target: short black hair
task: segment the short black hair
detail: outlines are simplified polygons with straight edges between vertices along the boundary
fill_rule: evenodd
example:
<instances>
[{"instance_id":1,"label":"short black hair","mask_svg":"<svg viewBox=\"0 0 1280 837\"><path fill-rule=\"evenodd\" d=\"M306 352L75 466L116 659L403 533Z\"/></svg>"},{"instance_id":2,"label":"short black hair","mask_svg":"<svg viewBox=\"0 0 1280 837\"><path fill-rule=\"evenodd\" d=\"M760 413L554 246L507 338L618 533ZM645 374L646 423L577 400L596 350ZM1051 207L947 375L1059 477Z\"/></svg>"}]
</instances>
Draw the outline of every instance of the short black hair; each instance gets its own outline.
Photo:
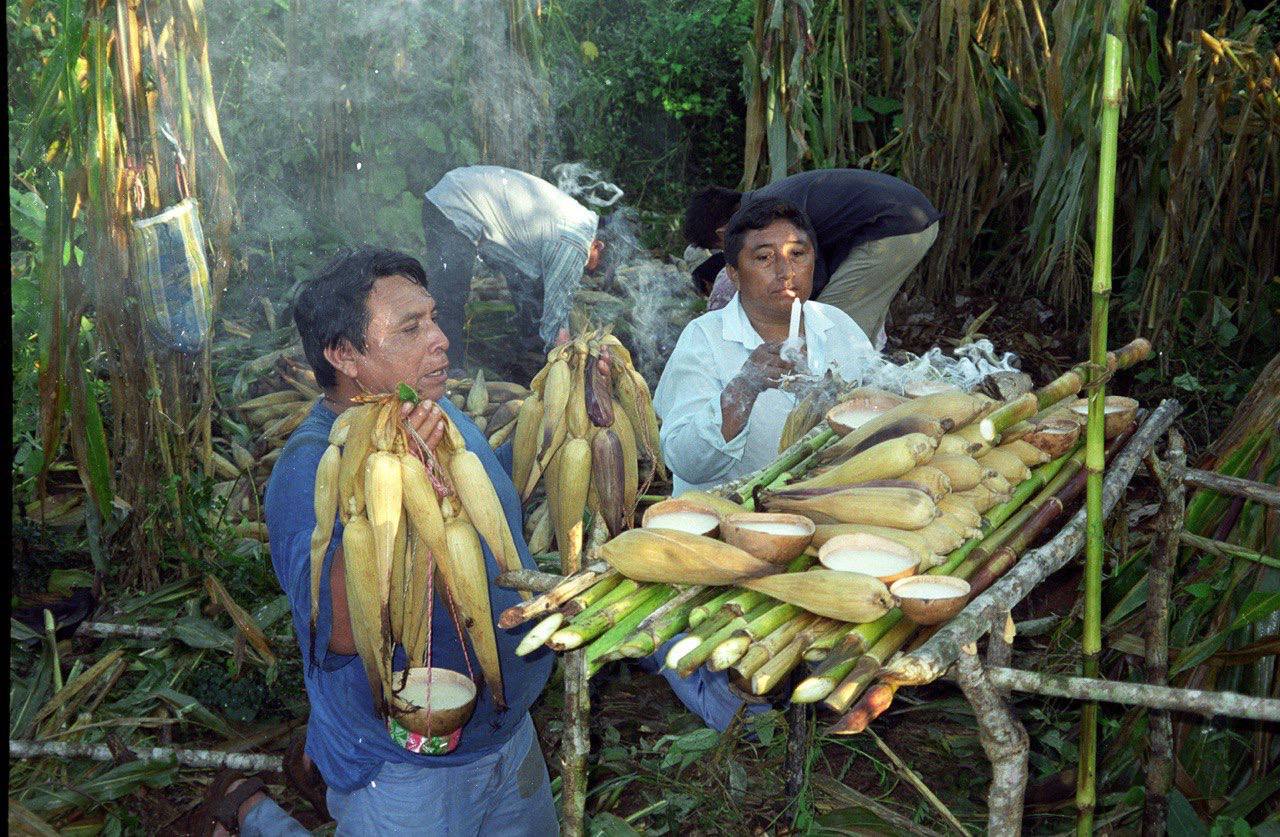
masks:
<instances>
[{"instance_id":1,"label":"short black hair","mask_svg":"<svg viewBox=\"0 0 1280 837\"><path fill-rule=\"evenodd\" d=\"M747 234L751 231L765 229L777 220L787 220L806 234L812 246L816 247L816 236L809 218L795 203L778 198L765 198L751 202L734 213L726 226L724 252L727 264L736 267Z\"/></svg>"},{"instance_id":2,"label":"short black hair","mask_svg":"<svg viewBox=\"0 0 1280 837\"><path fill-rule=\"evenodd\" d=\"M294 307L294 320L300 335L305 355L320 387L328 390L337 383L336 370L325 357L324 350L338 346L343 339L363 353L366 346L365 332L370 318L366 301L377 279L392 276L401 276L426 288L428 283L425 271L417 259L405 253L365 245L339 254L302 287Z\"/></svg>"},{"instance_id":3,"label":"short black hair","mask_svg":"<svg viewBox=\"0 0 1280 837\"><path fill-rule=\"evenodd\" d=\"M682 231L687 242L706 249L713 250L718 248L716 230L727 222L741 204L742 193L728 188L717 186L709 186L693 194L686 209Z\"/></svg>"}]
</instances>

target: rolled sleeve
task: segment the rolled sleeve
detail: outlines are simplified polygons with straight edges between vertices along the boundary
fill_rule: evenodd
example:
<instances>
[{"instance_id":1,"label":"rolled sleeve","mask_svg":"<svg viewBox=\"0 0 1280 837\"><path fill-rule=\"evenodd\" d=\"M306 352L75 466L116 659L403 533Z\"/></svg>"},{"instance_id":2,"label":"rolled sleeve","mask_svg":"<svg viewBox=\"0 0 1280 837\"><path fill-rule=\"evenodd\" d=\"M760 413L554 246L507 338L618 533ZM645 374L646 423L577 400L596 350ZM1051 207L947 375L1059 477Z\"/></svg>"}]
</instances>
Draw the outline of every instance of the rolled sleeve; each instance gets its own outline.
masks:
<instances>
[{"instance_id":1,"label":"rolled sleeve","mask_svg":"<svg viewBox=\"0 0 1280 837\"><path fill-rule=\"evenodd\" d=\"M660 380L654 399L655 409L662 421L660 440L663 455L668 465L684 481L694 485L725 479L743 459L747 437L746 428L731 440L724 440L722 430L723 419L720 400L725 384L706 364L713 349L698 331L687 330L678 342Z\"/></svg>"}]
</instances>

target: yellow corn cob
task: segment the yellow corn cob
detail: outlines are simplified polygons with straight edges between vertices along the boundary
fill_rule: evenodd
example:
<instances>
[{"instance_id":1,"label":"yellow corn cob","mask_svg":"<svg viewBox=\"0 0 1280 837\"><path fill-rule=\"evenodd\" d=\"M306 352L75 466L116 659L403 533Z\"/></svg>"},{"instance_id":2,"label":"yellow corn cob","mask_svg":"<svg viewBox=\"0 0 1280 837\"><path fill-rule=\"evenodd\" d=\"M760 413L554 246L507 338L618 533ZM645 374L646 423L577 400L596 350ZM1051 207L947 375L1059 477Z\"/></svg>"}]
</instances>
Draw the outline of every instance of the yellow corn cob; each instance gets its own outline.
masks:
<instances>
[{"instance_id":1,"label":"yellow corn cob","mask_svg":"<svg viewBox=\"0 0 1280 837\"><path fill-rule=\"evenodd\" d=\"M491 448L495 450L507 442L514 434L516 427L515 421L510 421L495 431L489 434L488 442Z\"/></svg>"},{"instance_id":2,"label":"yellow corn cob","mask_svg":"<svg viewBox=\"0 0 1280 837\"><path fill-rule=\"evenodd\" d=\"M468 634L496 706L502 707L506 705L489 594L489 576L476 530L468 522L458 519L446 524L445 534L447 543L448 560L440 562L442 577Z\"/></svg>"},{"instance_id":3,"label":"yellow corn cob","mask_svg":"<svg viewBox=\"0 0 1280 837\"><path fill-rule=\"evenodd\" d=\"M603 517L610 538L622 532L627 516L625 505L625 494L624 451L618 435L610 428L596 428L591 441L590 490L595 493L598 513Z\"/></svg>"},{"instance_id":4,"label":"yellow corn cob","mask_svg":"<svg viewBox=\"0 0 1280 837\"><path fill-rule=\"evenodd\" d=\"M561 556L562 570L566 575L578 571L584 539L584 529L583 514L585 510L591 470L591 445L586 439L570 439L564 445L559 455L559 467L556 481L559 495L555 500L557 516L554 522L557 542Z\"/></svg>"},{"instance_id":5,"label":"yellow corn cob","mask_svg":"<svg viewBox=\"0 0 1280 837\"><path fill-rule=\"evenodd\" d=\"M815 569L804 572L782 573L742 581L741 586L766 594L787 603L793 604L818 615L851 623L866 623L881 617L893 607L894 601L883 582L869 575L825 569Z\"/></svg>"},{"instance_id":6,"label":"yellow corn cob","mask_svg":"<svg viewBox=\"0 0 1280 837\"><path fill-rule=\"evenodd\" d=\"M382 586L382 602L385 607L389 604L391 576L397 528L401 526L403 486L400 459L395 455L383 449L371 453L367 460L365 479L366 491L366 511L373 534L379 575Z\"/></svg>"},{"instance_id":7,"label":"yellow corn cob","mask_svg":"<svg viewBox=\"0 0 1280 837\"><path fill-rule=\"evenodd\" d=\"M944 392L912 399L908 404L913 405L908 413L929 415L944 421L949 421L953 429L965 426L990 409L991 399L961 392Z\"/></svg>"},{"instance_id":8,"label":"yellow corn cob","mask_svg":"<svg viewBox=\"0 0 1280 837\"><path fill-rule=\"evenodd\" d=\"M673 530L642 528L627 530L601 547L601 556L626 577L638 581L673 583L732 584L748 578L775 572L778 568L738 548L714 539Z\"/></svg>"},{"instance_id":9,"label":"yellow corn cob","mask_svg":"<svg viewBox=\"0 0 1280 837\"><path fill-rule=\"evenodd\" d=\"M927 526L917 531L935 554L946 555L963 544L965 539L957 530L940 519L934 521Z\"/></svg>"},{"instance_id":10,"label":"yellow corn cob","mask_svg":"<svg viewBox=\"0 0 1280 837\"><path fill-rule=\"evenodd\" d=\"M343 450L338 479L340 504L340 511L346 516L353 516L364 512L364 499L362 489L358 490L357 483L363 479L365 461L371 448L371 440L373 425L377 418L376 404L348 408L339 419L350 413L352 418L348 420L350 428Z\"/></svg>"},{"instance_id":11,"label":"yellow corn cob","mask_svg":"<svg viewBox=\"0 0 1280 837\"><path fill-rule=\"evenodd\" d=\"M565 412L571 395L572 385L572 375L569 359L560 359L551 364L545 379L542 400L543 405L542 428L539 445L539 462L545 468L550 458L558 449L566 434Z\"/></svg>"},{"instance_id":12,"label":"yellow corn cob","mask_svg":"<svg viewBox=\"0 0 1280 837\"><path fill-rule=\"evenodd\" d=\"M951 516L971 529L981 527L981 515L969 499L953 494L951 494L937 501L938 508L943 514Z\"/></svg>"},{"instance_id":13,"label":"yellow corn cob","mask_svg":"<svg viewBox=\"0 0 1280 837\"><path fill-rule=\"evenodd\" d=\"M924 490L936 501L947 494L951 489L951 484L949 479L943 471L931 465L919 465L899 477L900 481L912 483Z\"/></svg>"},{"instance_id":14,"label":"yellow corn cob","mask_svg":"<svg viewBox=\"0 0 1280 837\"><path fill-rule=\"evenodd\" d=\"M1000 503L1005 502L1009 497L1009 491L995 491L984 482L973 488L962 492L956 492L956 496L969 502L981 515Z\"/></svg>"},{"instance_id":15,"label":"yellow corn cob","mask_svg":"<svg viewBox=\"0 0 1280 837\"><path fill-rule=\"evenodd\" d=\"M991 449L991 443L982 437L977 423L959 429L943 436L938 445L937 453L941 455L968 455L978 459Z\"/></svg>"},{"instance_id":16,"label":"yellow corn cob","mask_svg":"<svg viewBox=\"0 0 1280 837\"><path fill-rule=\"evenodd\" d=\"M722 496L700 491L688 491L680 494L679 499L700 505L714 512L719 516L731 514L739 514L747 510L743 507Z\"/></svg>"},{"instance_id":17,"label":"yellow corn cob","mask_svg":"<svg viewBox=\"0 0 1280 837\"><path fill-rule=\"evenodd\" d=\"M292 389L287 389L270 393L247 400L237 405L236 409L246 413L265 408L285 404L293 404L299 401L299 394Z\"/></svg>"},{"instance_id":18,"label":"yellow corn cob","mask_svg":"<svg viewBox=\"0 0 1280 837\"><path fill-rule=\"evenodd\" d=\"M322 456L317 468L313 500L314 504L315 524L310 541L310 646L313 662L316 658L314 646L319 608L319 601L324 560L332 536L338 501L338 472L342 454L337 446L330 445Z\"/></svg>"},{"instance_id":19,"label":"yellow corn cob","mask_svg":"<svg viewBox=\"0 0 1280 837\"><path fill-rule=\"evenodd\" d=\"M513 483L522 494L522 499L527 499L533 488L528 484L538 456L538 447L542 434L543 407L541 397L535 394L525 399L516 418L513 446Z\"/></svg>"},{"instance_id":20,"label":"yellow corn cob","mask_svg":"<svg viewBox=\"0 0 1280 837\"><path fill-rule=\"evenodd\" d=\"M1030 477L1030 470L1016 455L1009 451L997 448L991 450L979 459L980 463L993 469L1011 485L1015 486Z\"/></svg>"},{"instance_id":21,"label":"yellow corn cob","mask_svg":"<svg viewBox=\"0 0 1280 837\"><path fill-rule=\"evenodd\" d=\"M997 495L1001 495L1004 499L1008 499L1008 495L1012 492L1012 483L1001 474L997 474L994 476L984 479L982 485L988 488Z\"/></svg>"},{"instance_id":22,"label":"yellow corn cob","mask_svg":"<svg viewBox=\"0 0 1280 837\"><path fill-rule=\"evenodd\" d=\"M389 613L392 639L403 642L406 637L405 631L408 623L408 615L409 601L407 593L408 575L408 551L409 527L407 518L401 520L396 532L392 553L392 562L390 578Z\"/></svg>"},{"instance_id":23,"label":"yellow corn cob","mask_svg":"<svg viewBox=\"0 0 1280 837\"><path fill-rule=\"evenodd\" d=\"M465 402L465 411L473 417L478 417L483 415L489 403L489 393L482 369L476 375Z\"/></svg>"},{"instance_id":24,"label":"yellow corn cob","mask_svg":"<svg viewBox=\"0 0 1280 837\"><path fill-rule=\"evenodd\" d=\"M914 433L881 442L814 477L794 484L789 488L798 489L853 485L867 481L896 478L928 460L932 455L937 442L929 436Z\"/></svg>"},{"instance_id":25,"label":"yellow corn cob","mask_svg":"<svg viewBox=\"0 0 1280 837\"><path fill-rule=\"evenodd\" d=\"M1013 454L1026 466L1031 467L1046 463L1052 459L1050 455L1036 446L1020 439L1003 443L995 449Z\"/></svg>"},{"instance_id":26,"label":"yellow corn cob","mask_svg":"<svg viewBox=\"0 0 1280 837\"><path fill-rule=\"evenodd\" d=\"M484 467L477 455L469 451L462 451L454 455L450 464L450 472L458 497L468 516L496 559L499 566L508 571L522 569L522 563L500 501Z\"/></svg>"},{"instance_id":27,"label":"yellow corn cob","mask_svg":"<svg viewBox=\"0 0 1280 837\"><path fill-rule=\"evenodd\" d=\"M936 454L929 460L929 465L938 469L947 475L950 482L952 491L963 491L976 487L984 478L995 475L995 470L983 466L972 457L965 454Z\"/></svg>"},{"instance_id":28,"label":"yellow corn cob","mask_svg":"<svg viewBox=\"0 0 1280 837\"><path fill-rule=\"evenodd\" d=\"M933 521L939 513L936 505L925 491L912 487L884 486L855 486L824 493L816 493L805 496L799 492L792 494L790 490L768 493L765 505L772 511L786 511L800 514L817 513L837 522L866 524L906 529L920 529Z\"/></svg>"},{"instance_id":29,"label":"yellow corn cob","mask_svg":"<svg viewBox=\"0 0 1280 837\"><path fill-rule=\"evenodd\" d=\"M981 533L976 526L969 526L963 521L952 514L941 511L935 523L939 523L955 531L960 538L962 542Z\"/></svg>"},{"instance_id":30,"label":"yellow corn cob","mask_svg":"<svg viewBox=\"0 0 1280 837\"><path fill-rule=\"evenodd\" d=\"M553 529L550 514L542 514L532 530L528 540L528 547L531 554L541 554L549 551L552 544L552 533Z\"/></svg>"},{"instance_id":31,"label":"yellow corn cob","mask_svg":"<svg viewBox=\"0 0 1280 837\"><path fill-rule=\"evenodd\" d=\"M379 714L385 716L386 711L384 687L390 683L390 667L383 630L384 610L380 597L380 588L372 529L364 515L353 515L348 521L343 532L344 579L355 647L366 673Z\"/></svg>"}]
</instances>

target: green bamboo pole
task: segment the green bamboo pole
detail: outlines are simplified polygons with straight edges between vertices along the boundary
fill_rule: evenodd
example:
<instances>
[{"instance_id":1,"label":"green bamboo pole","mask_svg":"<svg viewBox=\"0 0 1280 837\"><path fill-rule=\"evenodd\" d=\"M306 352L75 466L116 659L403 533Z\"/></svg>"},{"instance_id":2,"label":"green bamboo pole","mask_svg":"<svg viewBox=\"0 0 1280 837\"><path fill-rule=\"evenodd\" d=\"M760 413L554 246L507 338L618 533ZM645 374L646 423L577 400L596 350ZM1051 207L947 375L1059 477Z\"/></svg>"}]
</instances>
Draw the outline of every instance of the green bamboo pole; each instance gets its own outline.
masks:
<instances>
[{"instance_id":1,"label":"green bamboo pole","mask_svg":"<svg viewBox=\"0 0 1280 837\"><path fill-rule=\"evenodd\" d=\"M640 618L631 624L636 624L649 613L648 605L660 594L669 593L673 597L677 591L666 584L645 584L595 610L584 611L568 625L557 630L548 639L547 644L553 649L560 652L575 649L600 636L615 626L626 616L641 610ZM624 587L625 582L597 603L601 604L611 597L612 593Z\"/></svg>"},{"instance_id":2,"label":"green bamboo pole","mask_svg":"<svg viewBox=\"0 0 1280 837\"><path fill-rule=\"evenodd\" d=\"M713 650L707 665L709 671L719 671L728 668L740 660L746 652L752 641L761 639L788 622L798 619L805 612L795 605L780 603L772 606L764 613L748 622L745 626L731 635Z\"/></svg>"},{"instance_id":3,"label":"green bamboo pole","mask_svg":"<svg viewBox=\"0 0 1280 837\"><path fill-rule=\"evenodd\" d=\"M751 644L744 655L731 666L745 682L750 682L751 677L769 660L803 631L821 631L820 637L835 632L836 627L844 627L846 631L848 626L810 614L789 621ZM839 636L832 637L833 643Z\"/></svg>"},{"instance_id":4,"label":"green bamboo pole","mask_svg":"<svg viewBox=\"0 0 1280 837\"><path fill-rule=\"evenodd\" d=\"M681 657L676 669L680 677L688 677L700 666L707 661L716 648L739 630L745 630L751 622L763 616L778 604L774 600L766 598L751 610L741 616L732 618L716 631L705 638L698 645Z\"/></svg>"},{"instance_id":5,"label":"green bamboo pole","mask_svg":"<svg viewBox=\"0 0 1280 837\"><path fill-rule=\"evenodd\" d=\"M654 653L662 644L687 628L690 614L695 607L713 597L716 592L714 588L703 588L696 591L685 601L672 600L641 622L631 636L602 660L607 662L615 658L641 658Z\"/></svg>"},{"instance_id":6,"label":"green bamboo pole","mask_svg":"<svg viewBox=\"0 0 1280 837\"><path fill-rule=\"evenodd\" d=\"M657 585L644 591L646 597L621 617L606 631L600 635L585 648L585 664L587 678L594 676L605 663L603 657L609 652L613 650L633 632L638 625L652 610L678 594L677 590L667 585Z\"/></svg>"},{"instance_id":7,"label":"green bamboo pole","mask_svg":"<svg viewBox=\"0 0 1280 837\"><path fill-rule=\"evenodd\" d=\"M1101 594L1104 524L1102 505L1102 484L1105 465L1104 448L1104 408L1105 386L1094 378L1105 366L1112 264L1112 249L1118 128L1122 94L1122 68L1123 42L1109 33L1105 38L1102 96L1103 107L1098 182L1093 279L1090 359L1092 364L1086 443L1086 554L1084 618L1082 648L1084 677L1098 677L1101 648ZM1088 702L1082 709L1076 802L1078 835L1092 835L1096 800L1097 702Z\"/></svg>"},{"instance_id":8,"label":"green bamboo pole","mask_svg":"<svg viewBox=\"0 0 1280 837\"><path fill-rule=\"evenodd\" d=\"M688 627L695 630L703 621L719 612L721 608L741 594L743 591L730 587L720 591L708 601L695 606L691 610L688 621Z\"/></svg>"}]
</instances>

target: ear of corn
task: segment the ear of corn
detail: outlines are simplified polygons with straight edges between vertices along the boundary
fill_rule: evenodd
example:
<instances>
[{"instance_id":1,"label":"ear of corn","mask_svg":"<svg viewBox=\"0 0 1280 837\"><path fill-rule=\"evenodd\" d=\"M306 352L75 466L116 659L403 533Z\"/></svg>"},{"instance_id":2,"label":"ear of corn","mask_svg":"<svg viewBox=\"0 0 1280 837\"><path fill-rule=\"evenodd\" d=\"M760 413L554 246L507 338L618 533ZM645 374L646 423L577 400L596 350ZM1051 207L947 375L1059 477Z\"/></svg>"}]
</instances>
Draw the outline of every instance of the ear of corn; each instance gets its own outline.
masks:
<instances>
[{"instance_id":1,"label":"ear of corn","mask_svg":"<svg viewBox=\"0 0 1280 837\"><path fill-rule=\"evenodd\" d=\"M624 453L619 436L610 428L599 428L592 438L590 458L590 479L599 503L599 511L602 515L611 538L623 531L626 516Z\"/></svg>"},{"instance_id":2,"label":"ear of corn","mask_svg":"<svg viewBox=\"0 0 1280 837\"><path fill-rule=\"evenodd\" d=\"M407 519L401 521L397 528L393 548L390 582L389 613L391 635L395 638L405 637L409 616L408 582L409 578L408 554L409 528Z\"/></svg>"},{"instance_id":3,"label":"ear of corn","mask_svg":"<svg viewBox=\"0 0 1280 837\"><path fill-rule=\"evenodd\" d=\"M626 577L632 580L682 584L728 584L776 571L776 567L740 549L714 539L671 530L641 528L627 531L607 542L601 549L602 558Z\"/></svg>"},{"instance_id":4,"label":"ear of corn","mask_svg":"<svg viewBox=\"0 0 1280 837\"><path fill-rule=\"evenodd\" d=\"M919 465L904 474L899 478L901 481L914 484L924 490L936 501L948 493L951 489L951 481L943 471L931 465Z\"/></svg>"},{"instance_id":5,"label":"ear of corn","mask_svg":"<svg viewBox=\"0 0 1280 837\"><path fill-rule=\"evenodd\" d=\"M893 541L909 548L923 559L932 557L934 553L928 540L921 535L919 530L905 530L896 528L863 524L816 524L813 545L819 547L837 535L860 533L876 535Z\"/></svg>"},{"instance_id":6,"label":"ear of corn","mask_svg":"<svg viewBox=\"0 0 1280 837\"><path fill-rule=\"evenodd\" d=\"M1010 493L1006 491L997 491L988 486L985 481L971 489L955 493L957 497L970 503L981 515L1000 503L1008 499Z\"/></svg>"},{"instance_id":7,"label":"ear of corn","mask_svg":"<svg viewBox=\"0 0 1280 837\"><path fill-rule=\"evenodd\" d=\"M530 554L540 554L548 552L552 545L553 528L550 515L545 513L539 518L527 541Z\"/></svg>"},{"instance_id":8,"label":"ear of corn","mask_svg":"<svg viewBox=\"0 0 1280 837\"><path fill-rule=\"evenodd\" d=\"M483 465L476 454L465 450L453 455L450 464L450 471L457 494L471 521L503 569L509 571L522 569L521 560L500 501Z\"/></svg>"},{"instance_id":9,"label":"ear of corn","mask_svg":"<svg viewBox=\"0 0 1280 837\"><path fill-rule=\"evenodd\" d=\"M561 359L550 364L542 392L543 411L539 461L545 468L551 456L555 454L565 437L566 431L565 411L571 396L572 382L571 368L567 360Z\"/></svg>"},{"instance_id":10,"label":"ear of corn","mask_svg":"<svg viewBox=\"0 0 1280 837\"><path fill-rule=\"evenodd\" d=\"M927 526L917 530L919 534L925 541L934 554L945 555L958 548L964 543L965 539L957 530L938 518Z\"/></svg>"},{"instance_id":11,"label":"ear of corn","mask_svg":"<svg viewBox=\"0 0 1280 837\"><path fill-rule=\"evenodd\" d=\"M805 572L776 574L742 581L741 586L766 594L781 601L798 606L812 613L847 622L862 623L873 621L888 612L894 603L886 586L876 578L864 574L823 569L813 569Z\"/></svg>"},{"instance_id":12,"label":"ear of corn","mask_svg":"<svg viewBox=\"0 0 1280 837\"><path fill-rule=\"evenodd\" d=\"M516 427L513 445L513 482L517 489L524 492L538 455L538 447L542 433L543 409L541 397L535 394L525 399L516 418Z\"/></svg>"},{"instance_id":13,"label":"ear of corn","mask_svg":"<svg viewBox=\"0 0 1280 837\"><path fill-rule=\"evenodd\" d=\"M489 391L485 381L484 374L481 369L476 375L465 402L465 411L473 416L481 416L485 411L489 403Z\"/></svg>"},{"instance_id":14,"label":"ear of corn","mask_svg":"<svg viewBox=\"0 0 1280 837\"><path fill-rule=\"evenodd\" d=\"M882 442L912 433L920 433L940 440L946 431L942 422L935 417L924 415L901 415L888 422L885 417L900 410L894 408L884 414L860 426L819 453L814 460L816 464L823 465L844 460Z\"/></svg>"},{"instance_id":15,"label":"ear of corn","mask_svg":"<svg viewBox=\"0 0 1280 837\"><path fill-rule=\"evenodd\" d=\"M373 532L378 573L382 587L382 603L385 608L389 603L392 568L396 534L401 522L403 485L399 458L385 450L376 450L368 456L365 476L367 516Z\"/></svg>"},{"instance_id":16,"label":"ear of corn","mask_svg":"<svg viewBox=\"0 0 1280 837\"><path fill-rule=\"evenodd\" d=\"M390 682L389 666L384 661L385 656L381 625L383 612L372 528L364 515L353 515L348 521L343 532L344 579L354 641L372 691L375 706L382 717L386 716L386 706L383 684Z\"/></svg>"},{"instance_id":17,"label":"ear of corn","mask_svg":"<svg viewBox=\"0 0 1280 837\"><path fill-rule=\"evenodd\" d=\"M614 425L616 414L613 407L613 398L610 378L601 374L597 364L601 356L593 352L588 355L585 371L586 384L585 388L587 413L592 425L599 427L610 427Z\"/></svg>"},{"instance_id":18,"label":"ear of corn","mask_svg":"<svg viewBox=\"0 0 1280 837\"><path fill-rule=\"evenodd\" d=\"M496 706L505 707L504 690L489 596L487 568L476 531L472 525L463 520L454 520L446 524L445 535L450 561L440 563L442 577L468 634Z\"/></svg>"},{"instance_id":19,"label":"ear of corn","mask_svg":"<svg viewBox=\"0 0 1280 837\"><path fill-rule=\"evenodd\" d=\"M591 444L584 439L570 439L564 445L558 457L559 463L556 483L558 490L555 525L556 539L560 552L563 571L567 574L578 571L584 539L584 516L591 473Z\"/></svg>"},{"instance_id":20,"label":"ear of corn","mask_svg":"<svg viewBox=\"0 0 1280 837\"><path fill-rule=\"evenodd\" d=\"M924 491L914 487L880 486L874 487L855 486L837 489L794 490L790 489L762 494L765 506L772 511L784 511L802 514L818 513L835 522L867 524L907 529L919 529L931 523L939 515L936 505Z\"/></svg>"},{"instance_id":21,"label":"ear of corn","mask_svg":"<svg viewBox=\"0 0 1280 837\"><path fill-rule=\"evenodd\" d=\"M628 528L634 525L634 517L639 491L639 475L638 452L634 431L630 422L623 413L621 406L614 400L613 407L614 423L609 427L617 436L622 452L623 482L623 511L625 524Z\"/></svg>"},{"instance_id":22,"label":"ear of corn","mask_svg":"<svg viewBox=\"0 0 1280 837\"><path fill-rule=\"evenodd\" d=\"M357 491L357 483L363 479L366 458L371 448L373 425L377 418L376 405L371 404L348 408L342 415L350 414L350 428L343 450L338 479L340 497L346 500L346 508L340 508L344 515L349 516L363 513L364 507L363 490Z\"/></svg>"},{"instance_id":23,"label":"ear of corn","mask_svg":"<svg viewBox=\"0 0 1280 837\"><path fill-rule=\"evenodd\" d=\"M951 494L937 500L938 509L945 515L949 515L962 523L969 528L974 529L981 526L981 515L970 501L966 498Z\"/></svg>"},{"instance_id":24,"label":"ear of corn","mask_svg":"<svg viewBox=\"0 0 1280 837\"><path fill-rule=\"evenodd\" d=\"M929 460L929 465L942 471L948 477L952 491L965 491L977 486L984 478L995 475L995 470L983 466L972 457L965 454L936 454Z\"/></svg>"},{"instance_id":25,"label":"ear of corn","mask_svg":"<svg viewBox=\"0 0 1280 837\"><path fill-rule=\"evenodd\" d=\"M316 521L310 541L310 654L312 665L316 660L314 644L316 634L323 564L333 532L338 502L338 473L341 460L341 452L337 446L331 444L322 456L317 469L314 496L314 509Z\"/></svg>"},{"instance_id":26,"label":"ear of corn","mask_svg":"<svg viewBox=\"0 0 1280 837\"><path fill-rule=\"evenodd\" d=\"M932 455L937 442L929 436L913 433L882 442L834 466L815 477L793 484L791 488L798 489L853 485L879 479L895 479L928 460Z\"/></svg>"},{"instance_id":27,"label":"ear of corn","mask_svg":"<svg viewBox=\"0 0 1280 837\"><path fill-rule=\"evenodd\" d=\"M579 348L570 353L570 368L571 374L570 393L564 416L568 434L572 438L587 439L591 425L587 412L586 379L586 369L587 353L585 348Z\"/></svg>"}]
</instances>

